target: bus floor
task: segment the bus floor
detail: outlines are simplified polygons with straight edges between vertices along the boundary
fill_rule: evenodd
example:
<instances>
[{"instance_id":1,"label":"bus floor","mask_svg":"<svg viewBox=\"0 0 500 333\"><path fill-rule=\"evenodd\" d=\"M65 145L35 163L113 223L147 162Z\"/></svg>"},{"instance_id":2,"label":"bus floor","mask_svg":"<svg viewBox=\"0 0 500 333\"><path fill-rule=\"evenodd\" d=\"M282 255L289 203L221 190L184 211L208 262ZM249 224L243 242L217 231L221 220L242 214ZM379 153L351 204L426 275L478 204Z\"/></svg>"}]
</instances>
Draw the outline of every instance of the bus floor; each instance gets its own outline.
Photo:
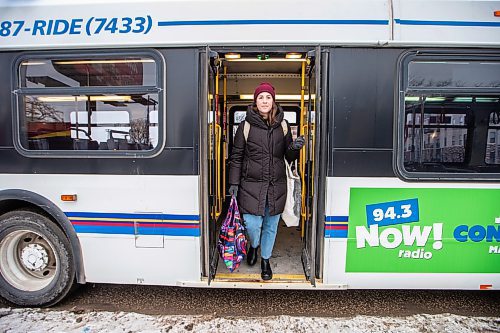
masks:
<instances>
[{"instance_id":1,"label":"bus floor","mask_svg":"<svg viewBox=\"0 0 500 333\"><path fill-rule=\"evenodd\" d=\"M305 281L305 277L301 260L302 247L301 232L297 227L287 227L281 219L278 229L278 233L270 262L273 273L273 281L279 282L288 281L294 281L301 282ZM260 249L258 262L253 266L249 266L246 261L246 257L237 269L231 273L224 264L223 260L219 258L217 273L215 279L220 281L227 280L235 281L239 280L250 281L260 281L260 275L261 271L260 264Z\"/></svg>"}]
</instances>

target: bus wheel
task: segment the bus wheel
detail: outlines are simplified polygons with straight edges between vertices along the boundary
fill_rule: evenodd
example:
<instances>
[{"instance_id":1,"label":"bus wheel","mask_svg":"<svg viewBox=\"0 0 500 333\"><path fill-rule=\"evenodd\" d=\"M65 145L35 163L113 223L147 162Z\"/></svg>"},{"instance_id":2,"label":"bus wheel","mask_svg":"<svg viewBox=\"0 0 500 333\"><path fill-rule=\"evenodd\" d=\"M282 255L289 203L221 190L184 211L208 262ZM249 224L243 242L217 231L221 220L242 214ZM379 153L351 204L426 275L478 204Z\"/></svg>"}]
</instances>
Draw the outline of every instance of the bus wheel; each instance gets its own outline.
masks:
<instances>
[{"instance_id":1,"label":"bus wheel","mask_svg":"<svg viewBox=\"0 0 500 333\"><path fill-rule=\"evenodd\" d=\"M61 300L70 290L74 282L75 271L70 243L61 230L49 219L39 214L29 211L13 211L0 216L0 295L9 301L21 306L50 306Z\"/></svg>"}]
</instances>

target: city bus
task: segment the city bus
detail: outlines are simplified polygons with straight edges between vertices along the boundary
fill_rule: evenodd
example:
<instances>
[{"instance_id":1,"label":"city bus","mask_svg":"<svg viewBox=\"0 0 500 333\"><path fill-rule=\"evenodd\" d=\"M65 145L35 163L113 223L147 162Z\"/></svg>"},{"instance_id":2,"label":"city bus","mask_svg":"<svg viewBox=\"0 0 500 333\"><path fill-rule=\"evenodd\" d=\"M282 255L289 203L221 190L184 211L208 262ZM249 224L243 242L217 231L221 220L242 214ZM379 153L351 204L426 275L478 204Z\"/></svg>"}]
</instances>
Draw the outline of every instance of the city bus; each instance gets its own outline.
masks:
<instances>
[{"instance_id":1,"label":"city bus","mask_svg":"<svg viewBox=\"0 0 500 333\"><path fill-rule=\"evenodd\" d=\"M57 303L78 285L87 283L138 284L187 287L321 290L350 289L500 289L500 1L433 0L195 1L78 0L67 2L52 0L26 1L1 0L0 9L0 296L19 306L49 306ZM276 88L276 98L295 137L303 135L307 141L297 164L302 184L301 222L296 228L280 224L271 264L275 278L262 282L259 268L242 263L233 273L226 269L217 251L218 232L228 206L228 161L236 128L244 120L255 86L268 81Z\"/></svg>"}]
</instances>

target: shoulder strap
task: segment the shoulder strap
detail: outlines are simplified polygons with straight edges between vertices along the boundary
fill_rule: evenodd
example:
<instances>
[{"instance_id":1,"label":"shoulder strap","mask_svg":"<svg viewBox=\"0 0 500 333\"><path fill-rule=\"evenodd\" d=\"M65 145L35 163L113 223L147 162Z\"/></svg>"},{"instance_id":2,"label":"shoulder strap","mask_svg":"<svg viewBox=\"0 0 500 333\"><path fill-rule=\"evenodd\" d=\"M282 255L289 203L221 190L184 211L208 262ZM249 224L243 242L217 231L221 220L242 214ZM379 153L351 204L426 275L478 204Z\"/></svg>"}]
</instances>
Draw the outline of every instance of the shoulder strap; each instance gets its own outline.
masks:
<instances>
[{"instance_id":1,"label":"shoulder strap","mask_svg":"<svg viewBox=\"0 0 500 333\"><path fill-rule=\"evenodd\" d=\"M283 119L281 123L281 126L283 130L284 136L286 136L288 132L288 128L287 123L285 119Z\"/></svg>"},{"instance_id":2,"label":"shoulder strap","mask_svg":"<svg viewBox=\"0 0 500 333\"><path fill-rule=\"evenodd\" d=\"M245 142L247 141L249 133L250 128L250 124L246 121L245 120L244 125L243 132L245 140ZM284 135L285 136L286 136L288 132L288 128L286 120L282 120L281 125Z\"/></svg>"},{"instance_id":3,"label":"shoulder strap","mask_svg":"<svg viewBox=\"0 0 500 333\"><path fill-rule=\"evenodd\" d=\"M247 141L249 133L250 128L250 124L246 121L245 120L244 125L243 132L245 140L245 142Z\"/></svg>"}]
</instances>

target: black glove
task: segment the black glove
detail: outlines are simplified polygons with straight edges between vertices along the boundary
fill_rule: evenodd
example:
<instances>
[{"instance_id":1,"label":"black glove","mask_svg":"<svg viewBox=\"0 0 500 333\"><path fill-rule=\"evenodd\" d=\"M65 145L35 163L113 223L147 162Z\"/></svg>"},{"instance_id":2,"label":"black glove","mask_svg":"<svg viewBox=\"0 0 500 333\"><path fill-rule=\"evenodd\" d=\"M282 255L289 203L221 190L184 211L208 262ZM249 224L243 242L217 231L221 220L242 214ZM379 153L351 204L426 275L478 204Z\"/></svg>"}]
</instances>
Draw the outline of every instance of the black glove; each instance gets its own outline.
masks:
<instances>
[{"instance_id":1,"label":"black glove","mask_svg":"<svg viewBox=\"0 0 500 333\"><path fill-rule=\"evenodd\" d=\"M299 150L303 147L305 143L305 139L304 136L299 136L290 144L290 148L294 150Z\"/></svg>"},{"instance_id":2,"label":"black glove","mask_svg":"<svg viewBox=\"0 0 500 333\"><path fill-rule=\"evenodd\" d=\"M230 195L233 196L237 197L238 189L238 185L231 185L228 192L229 192Z\"/></svg>"}]
</instances>

